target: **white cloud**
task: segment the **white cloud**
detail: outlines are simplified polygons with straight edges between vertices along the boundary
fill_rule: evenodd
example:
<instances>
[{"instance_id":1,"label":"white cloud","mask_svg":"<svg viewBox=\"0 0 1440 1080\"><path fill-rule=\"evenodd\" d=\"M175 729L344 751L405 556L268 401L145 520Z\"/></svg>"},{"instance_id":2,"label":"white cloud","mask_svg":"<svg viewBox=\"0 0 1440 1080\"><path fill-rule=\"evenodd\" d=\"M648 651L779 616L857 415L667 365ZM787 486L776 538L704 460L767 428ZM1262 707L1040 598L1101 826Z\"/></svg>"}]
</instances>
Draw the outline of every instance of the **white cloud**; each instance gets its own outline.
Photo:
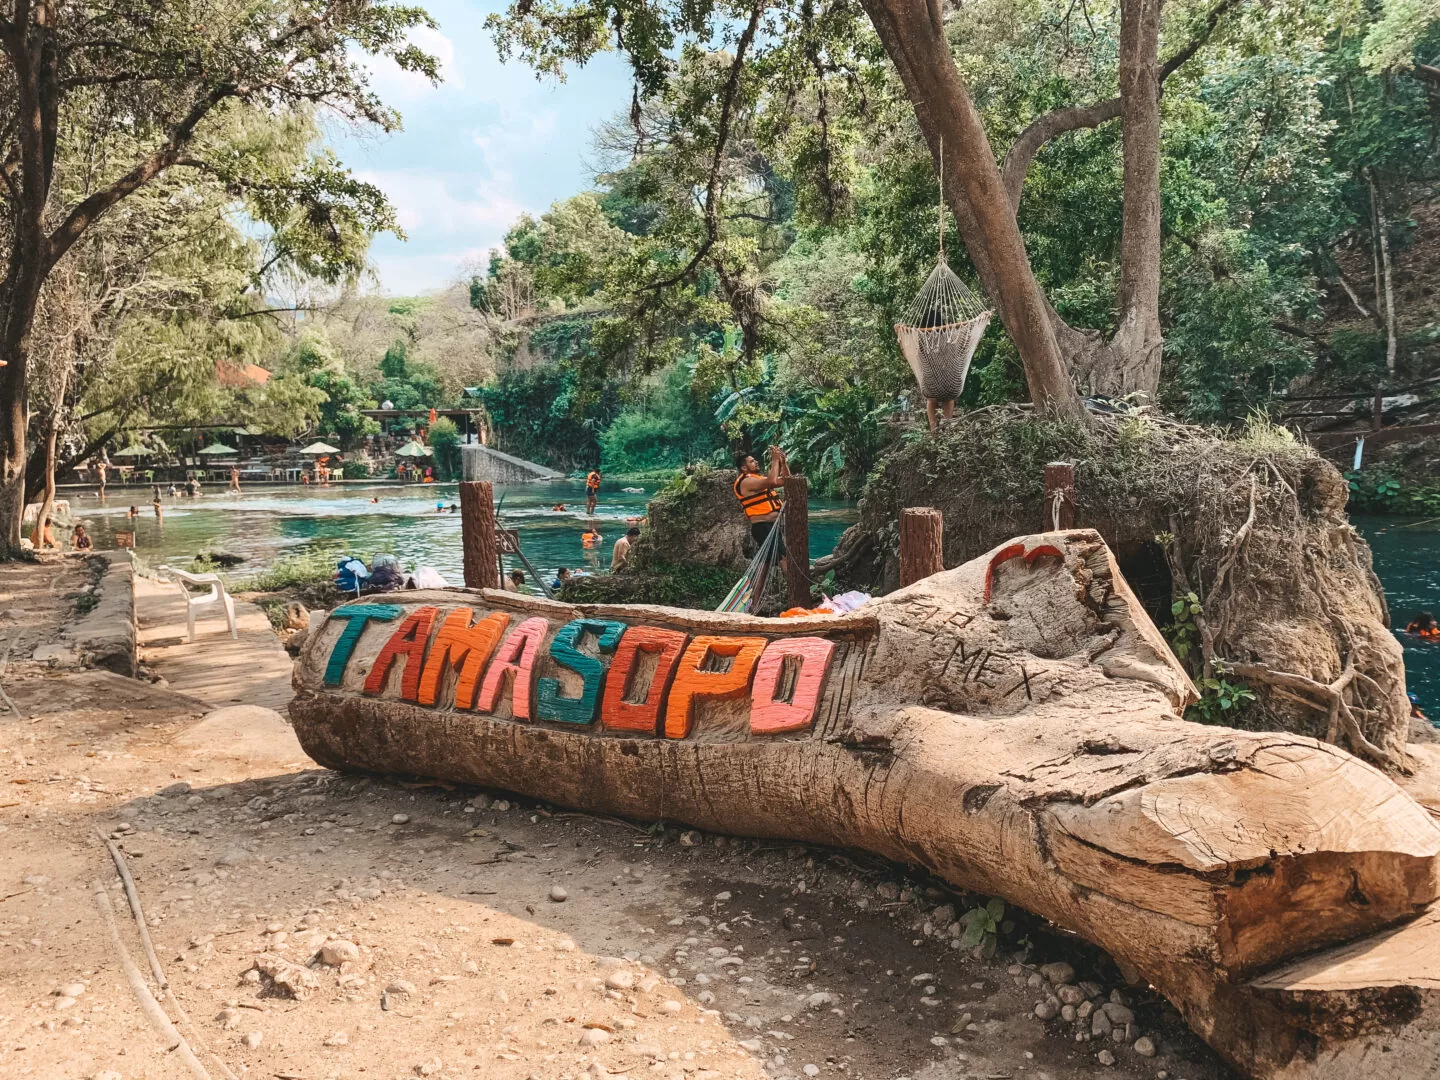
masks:
<instances>
[{"instance_id":1,"label":"white cloud","mask_svg":"<svg viewBox=\"0 0 1440 1080\"><path fill-rule=\"evenodd\" d=\"M423 97L441 88L453 90L463 89L464 82L456 62L456 52L452 40L439 31L428 27L417 27L408 34L409 42L436 58L441 80L439 88L422 75L402 69L388 57L366 56L363 61L370 73L372 89L388 104L410 101Z\"/></svg>"},{"instance_id":2,"label":"white cloud","mask_svg":"<svg viewBox=\"0 0 1440 1080\"><path fill-rule=\"evenodd\" d=\"M371 261L382 284L382 292L387 295L413 295L445 289L457 279L463 266L483 259L489 249L469 248L423 254L409 254L397 245L397 252L372 252Z\"/></svg>"},{"instance_id":3,"label":"white cloud","mask_svg":"<svg viewBox=\"0 0 1440 1080\"><path fill-rule=\"evenodd\" d=\"M445 173L407 171L361 171L357 178L378 186L395 206L400 226L408 233L423 231L467 235L477 231L494 233L500 237L526 207L507 193L508 177L458 195L452 192Z\"/></svg>"}]
</instances>

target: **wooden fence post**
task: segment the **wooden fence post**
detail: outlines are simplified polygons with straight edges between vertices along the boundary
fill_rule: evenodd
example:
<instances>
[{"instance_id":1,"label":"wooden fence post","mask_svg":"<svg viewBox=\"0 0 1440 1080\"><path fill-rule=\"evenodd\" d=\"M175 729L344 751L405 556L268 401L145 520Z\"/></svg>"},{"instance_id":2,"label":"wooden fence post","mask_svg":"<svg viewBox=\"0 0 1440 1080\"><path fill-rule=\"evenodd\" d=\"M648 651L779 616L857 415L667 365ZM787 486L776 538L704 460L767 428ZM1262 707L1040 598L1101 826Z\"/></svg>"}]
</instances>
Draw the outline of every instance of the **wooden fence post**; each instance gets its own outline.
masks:
<instances>
[{"instance_id":1,"label":"wooden fence post","mask_svg":"<svg viewBox=\"0 0 1440 1080\"><path fill-rule=\"evenodd\" d=\"M463 481L459 484L462 525L462 544L464 585L469 588L499 588L499 559L496 531L497 527L492 484L486 481Z\"/></svg>"},{"instance_id":2,"label":"wooden fence post","mask_svg":"<svg viewBox=\"0 0 1440 1080\"><path fill-rule=\"evenodd\" d=\"M789 607L811 607L811 586L808 527L808 481L805 476L792 476L784 477L785 512L784 517L784 539L787 551L786 569Z\"/></svg>"},{"instance_id":3,"label":"wooden fence post","mask_svg":"<svg viewBox=\"0 0 1440 1080\"><path fill-rule=\"evenodd\" d=\"M900 586L904 587L943 570L943 516L938 509L926 507L902 509L900 520Z\"/></svg>"},{"instance_id":4,"label":"wooden fence post","mask_svg":"<svg viewBox=\"0 0 1440 1080\"><path fill-rule=\"evenodd\" d=\"M1043 476L1042 532L1069 530L1075 527L1076 513L1075 467L1073 463L1063 462L1052 462L1045 465Z\"/></svg>"}]
</instances>

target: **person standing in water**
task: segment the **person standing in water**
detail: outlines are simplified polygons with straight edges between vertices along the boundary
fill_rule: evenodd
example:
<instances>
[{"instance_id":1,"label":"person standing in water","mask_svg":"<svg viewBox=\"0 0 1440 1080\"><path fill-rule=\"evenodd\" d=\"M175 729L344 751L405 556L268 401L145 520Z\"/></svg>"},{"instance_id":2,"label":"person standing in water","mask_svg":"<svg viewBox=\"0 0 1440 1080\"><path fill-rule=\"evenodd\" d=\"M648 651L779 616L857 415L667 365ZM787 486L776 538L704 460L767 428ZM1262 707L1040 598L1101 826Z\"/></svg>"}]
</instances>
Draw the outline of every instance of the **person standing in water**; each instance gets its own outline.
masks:
<instances>
[{"instance_id":1,"label":"person standing in water","mask_svg":"<svg viewBox=\"0 0 1440 1080\"><path fill-rule=\"evenodd\" d=\"M626 564L629 559L633 542L639 538L641 530L637 527L632 527L620 538L615 542L612 552L611 571L617 570Z\"/></svg>"},{"instance_id":2,"label":"person standing in water","mask_svg":"<svg viewBox=\"0 0 1440 1080\"><path fill-rule=\"evenodd\" d=\"M229 475L230 477L229 490L236 493L241 492L240 481L240 473L237 466L232 466Z\"/></svg>"},{"instance_id":3,"label":"person standing in water","mask_svg":"<svg viewBox=\"0 0 1440 1080\"><path fill-rule=\"evenodd\" d=\"M586 515L593 515L596 509L599 488L601 483L601 474L598 469L590 471L586 479Z\"/></svg>"}]
</instances>

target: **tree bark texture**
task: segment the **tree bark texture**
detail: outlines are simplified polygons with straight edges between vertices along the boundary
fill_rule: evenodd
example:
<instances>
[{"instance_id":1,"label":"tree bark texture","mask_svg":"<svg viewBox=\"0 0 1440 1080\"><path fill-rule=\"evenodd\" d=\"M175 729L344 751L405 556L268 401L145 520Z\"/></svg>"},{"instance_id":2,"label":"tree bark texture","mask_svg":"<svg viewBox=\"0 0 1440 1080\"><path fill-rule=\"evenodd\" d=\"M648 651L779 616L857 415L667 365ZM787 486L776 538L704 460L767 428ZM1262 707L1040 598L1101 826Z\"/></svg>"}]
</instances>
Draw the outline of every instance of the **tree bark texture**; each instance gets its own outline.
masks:
<instances>
[{"instance_id":1,"label":"tree bark texture","mask_svg":"<svg viewBox=\"0 0 1440 1080\"><path fill-rule=\"evenodd\" d=\"M467 588L501 588L498 569L500 565L496 534L497 524L491 483L487 481L463 481L459 484L462 525L462 550L464 582Z\"/></svg>"},{"instance_id":2,"label":"tree bark texture","mask_svg":"<svg viewBox=\"0 0 1440 1080\"><path fill-rule=\"evenodd\" d=\"M1075 526L1076 502L1075 467L1070 462L1051 462L1044 466L1042 504L1042 531L1070 530Z\"/></svg>"},{"instance_id":3,"label":"tree bark texture","mask_svg":"<svg viewBox=\"0 0 1440 1080\"><path fill-rule=\"evenodd\" d=\"M1195 692L1094 531L1079 530L1020 537L956 569L931 576L848 615L777 620L640 606L571 606L494 591L406 592L395 605L366 601L337 608L308 638L298 663L291 717L306 752L327 767L406 773L504 788L590 811L686 823L737 834L856 847L922 866L960 887L1003 897L1087 938L1157 987L1223 1056L1254 1077L1391 1076L1379 1052L1408 1038L1432 1058L1440 1049L1440 1024L1405 986L1440 974L1417 960L1397 990L1384 971L1353 974L1343 1002L1322 990L1301 999L1253 980L1301 956L1353 941L1375 942L1434 902L1440 889L1440 826L1386 776L1335 747L1302 737L1189 724L1178 717ZM1369 1002L1361 1016L1342 1006L1357 995ZM1356 1070L1373 1053L1380 1071Z\"/></svg>"},{"instance_id":4,"label":"tree bark texture","mask_svg":"<svg viewBox=\"0 0 1440 1080\"><path fill-rule=\"evenodd\" d=\"M1083 418L1083 409L1056 340L1044 296L1034 276L983 124L951 55L937 0L869 0L862 2L891 61L895 64L945 185L945 200L955 215L962 237L988 296L1021 356L1032 402L1060 416Z\"/></svg>"},{"instance_id":5,"label":"tree bark texture","mask_svg":"<svg viewBox=\"0 0 1440 1080\"><path fill-rule=\"evenodd\" d=\"M791 476L784 477L784 536L787 553L786 570L788 601L790 607L809 607L811 603L811 588L808 521L808 481L805 476Z\"/></svg>"},{"instance_id":6,"label":"tree bark texture","mask_svg":"<svg viewBox=\"0 0 1440 1080\"><path fill-rule=\"evenodd\" d=\"M905 508L900 516L899 561L900 585L904 587L943 571L943 517L939 510L927 507Z\"/></svg>"}]
</instances>

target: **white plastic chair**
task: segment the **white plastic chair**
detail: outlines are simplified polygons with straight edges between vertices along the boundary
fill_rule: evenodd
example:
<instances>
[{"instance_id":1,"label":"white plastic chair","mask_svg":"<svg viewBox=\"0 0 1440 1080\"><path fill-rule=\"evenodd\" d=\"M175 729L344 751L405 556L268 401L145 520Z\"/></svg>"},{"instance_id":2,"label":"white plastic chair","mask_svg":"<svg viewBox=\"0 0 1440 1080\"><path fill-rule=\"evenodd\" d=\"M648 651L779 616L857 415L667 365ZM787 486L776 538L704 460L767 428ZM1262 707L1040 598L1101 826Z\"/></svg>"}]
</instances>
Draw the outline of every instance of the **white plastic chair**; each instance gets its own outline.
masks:
<instances>
[{"instance_id":1,"label":"white plastic chair","mask_svg":"<svg viewBox=\"0 0 1440 1080\"><path fill-rule=\"evenodd\" d=\"M238 639L233 598L228 593L221 578L213 573L193 574L162 565L159 570L173 575L186 601L188 638L191 643L195 641L196 608L214 604L222 606L232 639ZM187 586L209 587L209 593L202 595L192 594Z\"/></svg>"}]
</instances>

